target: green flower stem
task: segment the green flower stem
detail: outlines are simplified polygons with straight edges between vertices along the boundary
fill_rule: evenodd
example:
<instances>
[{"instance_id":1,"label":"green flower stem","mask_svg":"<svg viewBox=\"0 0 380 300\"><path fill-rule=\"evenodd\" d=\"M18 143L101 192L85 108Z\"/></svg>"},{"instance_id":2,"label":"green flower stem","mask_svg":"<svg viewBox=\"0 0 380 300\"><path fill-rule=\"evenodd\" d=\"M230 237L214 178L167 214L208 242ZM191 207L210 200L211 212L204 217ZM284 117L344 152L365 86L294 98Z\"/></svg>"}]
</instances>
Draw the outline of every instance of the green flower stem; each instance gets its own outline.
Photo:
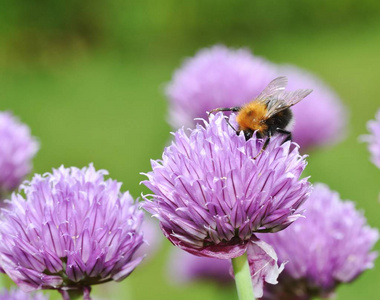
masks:
<instances>
[{"instance_id":1,"label":"green flower stem","mask_svg":"<svg viewBox=\"0 0 380 300\"><path fill-rule=\"evenodd\" d=\"M238 257L232 259L232 263L235 276L235 281L239 300L255 300L254 296L253 291L251 276L248 263L247 255L245 252L242 256Z\"/></svg>"},{"instance_id":2,"label":"green flower stem","mask_svg":"<svg viewBox=\"0 0 380 300\"><path fill-rule=\"evenodd\" d=\"M74 289L70 290L60 290L59 292L61 293L62 297L63 300L78 300L83 299L83 290L79 289Z\"/></svg>"},{"instance_id":3,"label":"green flower stem","mask_svg":"<svg viewBox=\"0 0 380 300\"><path fill-rule=\"evenodd\" d=\"M68 293L70 297L70 300L76 300L83 299L83 291L81 290L69 290Z\"/></svg>"}]
</instances>

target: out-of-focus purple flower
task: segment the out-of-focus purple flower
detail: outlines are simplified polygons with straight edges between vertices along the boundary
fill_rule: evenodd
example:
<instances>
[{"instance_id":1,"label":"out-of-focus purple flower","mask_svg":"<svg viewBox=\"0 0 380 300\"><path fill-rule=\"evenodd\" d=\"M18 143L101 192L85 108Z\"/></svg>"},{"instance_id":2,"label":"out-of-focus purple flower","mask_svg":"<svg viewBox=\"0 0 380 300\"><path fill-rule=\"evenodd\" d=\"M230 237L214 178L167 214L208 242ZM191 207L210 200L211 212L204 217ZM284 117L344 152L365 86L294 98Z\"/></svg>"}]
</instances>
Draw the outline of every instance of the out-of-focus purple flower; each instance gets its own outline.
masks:
<instances>
[{"instance_id":1,"label":"out-of-focus purple flower","mask_svg":"<svg viewBox=\"0 0 380 300\"><path fill-rule=\"evenodd\" d=\"M50 297L44 295L40 292L34 293L26 293L19 289L18 289L13 288L8 291L7 289L3 289L0 293L0 300L48 300L49 298Z\"/></svg>"},{"instance_id":2,"label":"out-of-focus purple flower","mask_svg":"<svg viewBox=\"0 0 380 300\"><path fill-rule=\"evenodd\" d=\"M230 274L231 264L230 260L196 256L184 251L174 248L171 253L168 262L168 271L171 281L177 283L185 283L189 281L208 279L223 284L233 283L233 278Z\"/></svg>"},{"instance_id":3,"label":"out-of-focus purple flower","mask_svg":"<svg viewBox=\"0 0 380 300\"><path fill-rule=\"evenodd\" d=\"M279 272L275 256L269 248L255 237L256 232L274 232L284 229L300 216L300 206L307 198L311 189L307 179L299 179L306 164L304 157L299 155L298 148L289 142L283 143L283 136L277 136L272 139L266 151L254 159L263 147L263 140L254 137L246 141L243 134L237 135L228 125L222 113L210 117L210 125L205 121L205 127L199 125L187 136L182 128L175 133L173 144L165 149L162 160L152 161L153 171L147 174L148 180L143 182L154 194L147 197L143 207L160 221L161 228L165 236L175 245L186 251L199 256L229 259L240 256L246 252L258 254L262 257L266 253L267 267L258 272L257 267L262 262L250 260L253 283L263 279L276 283L276 276L271 271ZM260 286L256 285L255 293L260 294Z\"/></svg>"},{"instance_id":4,"label":"out-of-focus purple flower","mask_svg":"<svg viewBox=\"0 0 380 300\"><path fill-rule=\"evenodd\" d=\"M195 118L207 118L206 112L219 107L225 107L238 106L252 100L266 87L268 83L276 77L275 66L269 62L262 58L253 56L249 50L245 49L241 49L233 50L221 45L201 50L192 58L187 59L181 68L175 72L172 81L166 86L166 94L170 103L169 110L169 123L176 129L183 127L193 127Z\"/></svg>"},{"instance_id":5,"label":"out-of-focus purple flower","mask_svg":"<svg viewBox=\"0 0 380 300\"><path fill-rule=\"evenodd\" d=\"M370 251L378 239L378 231L369 227L364 216L356 210L353 202L347 201L341 201L338 194L330 190L326 185L316 184L312 193L305 205L305 218L299 220L283 231L273 234L259 234L259 238L272 245L278 255L279 261L287 263L284 271L280 275L276 286L267 286L263 299L270 300L281 299L288 300L306 300L315 297L329 297L339 283L352 281L365 270L372 267L377 254Z\"/></svg>"},{"instance_id":6,"label":"out-of-focus purple flower","mask_svg":"<svg viewBox=\"0 0 380 300\"><path fill-rule=\"evenodd\" d=\"M139 210L128 192L120 193L121 183L110 179L105 180L104 175L109 174L104 170L96 171L92 165L82 169L61 167L43 175L35 175L32 180L21 185L25 198L20 194L14 194L6 209L2 209L2 219L0 225L0 260L3 270L25 291L40 289L57 289L66 297L70 290L82 291L87 298L91 285L115 280L119 281L128 276L141 261L142 257L131 258L135 252L144 241L140 229L143 219L143 212Z\"/></svg>"},{"instance_id":7,"label":"out-of-focus purple flower","mask_svg":"<svg viewBox=\"0 0 380 300\"><path fill-rule=\"evenodd\" d=\"M9 112L0 112L0 200L4 198L7 194L17 188L27 174L31 171L32 165L32 159L38 150L39 146L35 138L31 136L29 127L21 122Z\"/></svg>"},{"instance_id":8,"label":"out-of-focus purple flower","mask_svg":"<svg viewBox=\"0 0 380 300\"><path fill-rule=\"evenodd\" d=\"M294 90L306 87L310 87L314 90L310 95L292 107L292 111L294 116L295 122L292 132L294 141L299 144L301 149L308 149L319 146L329 145L337 142L343 139L346 135L347 115L347 111L337 94L318 78L310 73L294 66L278 66L278 74L286 75L289 79L288 90Z\"/></svg>"},{"instance_id":9,"label":"out-of-focus purple flower","mask_svg":"<svg viewBox=\"0 0 380 300\"><path fill-rule=\"evenodd\" d=\"M379 109L376 115L376 120L371 120L367 123L367 127L370 132L370 135L368 135L362 136L362 140L368 142L368 149L371 155L371 160L379 169L380 167L380 109Z\"/></svg>"},{"instance_id":10,"label":"out-of-focus purple flower","mask_svg":"<svg viewBox=\"0 0 380 300\"><path fill-rule=\"evenodd\" d=\"M142 226L141 231L143 234L145 243L137 250L134 256L145 256L144 263L158 251L162 243L163 239L159 225L157 220L150 217L145 217Z\"/></svg>"},{"instance_id":11,"label":"out-of-focus purple flower","mask_svg":"<svg viewBox=\"0 0 380 300\"><path fill-rule=\"evenodd\" d=\"M292 108L295 118L295 125L293 131L294 136L293 140L301 146L301 151L306 153L306 149L334 143L342 139L344 135L347 116L346 110L339 98L328 86L315 76L307 72L291 66L276 65L260 57L255 56L247 50L243 49L233 50L223 46L215 46L208 49L200 50L193 58L187 59L181 68L176 71L171 82L166 87L166 95L169 101L169 123L176 129L183 126L192 127L195 123L194 118L206 118L206 112L215 108L240 106L258 96L266 86L273 78L284 75L288 77L290 90L307 87L312 88L314 92Z\"/></svg>"}]
</instances>

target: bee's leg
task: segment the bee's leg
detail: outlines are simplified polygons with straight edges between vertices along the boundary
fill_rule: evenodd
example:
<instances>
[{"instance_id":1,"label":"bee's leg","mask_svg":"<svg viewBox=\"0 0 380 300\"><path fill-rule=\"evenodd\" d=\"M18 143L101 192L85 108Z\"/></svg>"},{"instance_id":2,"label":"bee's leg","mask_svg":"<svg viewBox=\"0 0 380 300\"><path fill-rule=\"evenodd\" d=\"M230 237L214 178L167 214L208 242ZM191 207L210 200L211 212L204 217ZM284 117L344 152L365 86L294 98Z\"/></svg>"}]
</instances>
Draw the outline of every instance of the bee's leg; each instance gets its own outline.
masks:
<instances>
[{"instance_id":1,"label":"bee's leg","mask_svg":"<svg viewBox=\"0 0 380 300\"><path fill-rule=\"evenodd\" d=\"M229 108L218 108L214 109L209 112L209 115L214 112L224 111L228 111L237 112L242 108L240 107L231 107Z\"/></svg>"},{"instance_id":2,"label":"bee's leg","mask_svg":"<svg viewBox=\"0 0 380 300\"><path fill-rule=\"evenodd\" d=\"M292 139L292 133L289 131L283 129L277 128L277 132L282 134L285 135L286 135L286 137L283 142L284 143L288 141L291 141Z\"/></svg>"},{"instance_id":3,"label":"bee's leg","mask_svg":"<svg viewBox=\"0 0 380 300\"><path fill-rule=\"evenodd\" d=\"M255 159L262 154L262 153L267 147L270 141L271 137L272 136L270 130L268 133L268 136L264 143L264 144L260 151L253 159Z\"/></svg>"}]
</instances>

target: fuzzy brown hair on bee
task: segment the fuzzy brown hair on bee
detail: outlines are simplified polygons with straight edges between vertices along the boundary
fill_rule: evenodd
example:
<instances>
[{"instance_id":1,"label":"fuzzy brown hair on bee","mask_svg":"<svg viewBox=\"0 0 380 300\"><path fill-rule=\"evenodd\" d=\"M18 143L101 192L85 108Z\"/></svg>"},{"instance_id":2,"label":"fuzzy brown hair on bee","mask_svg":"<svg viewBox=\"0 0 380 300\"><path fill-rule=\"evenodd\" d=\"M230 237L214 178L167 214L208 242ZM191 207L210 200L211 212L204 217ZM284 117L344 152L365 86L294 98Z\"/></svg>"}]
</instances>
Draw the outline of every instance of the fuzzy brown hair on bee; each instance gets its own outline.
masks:
<instances>
[{"instance_id":1,"label":"fuzzy brown hair on bee","mask_svg":"<svg viewBox=\"0 0 380 300\"><path fill-rule=\"evenodd\" d=\"M267 138L260 152L255 158L261 154L265 150L269 143L271 137L277 133L288 135L284 141L291 140L291 133L287 127L291 122L293 117L290 107L294 105L303 99L313 91L310 89L301 89L291 92L284 90L288 82L286 77L282 76L277 78L270 82L260 95L252 101L240 107L222 108L218 108L211 110L210 114L214 112L223 111L228 111L237 112L236 121L238 125L237 130L227 121L230 126L238 133L243 132L246 140L250 139L255 133L258 138Z\"/></svg>"}]
</instances>

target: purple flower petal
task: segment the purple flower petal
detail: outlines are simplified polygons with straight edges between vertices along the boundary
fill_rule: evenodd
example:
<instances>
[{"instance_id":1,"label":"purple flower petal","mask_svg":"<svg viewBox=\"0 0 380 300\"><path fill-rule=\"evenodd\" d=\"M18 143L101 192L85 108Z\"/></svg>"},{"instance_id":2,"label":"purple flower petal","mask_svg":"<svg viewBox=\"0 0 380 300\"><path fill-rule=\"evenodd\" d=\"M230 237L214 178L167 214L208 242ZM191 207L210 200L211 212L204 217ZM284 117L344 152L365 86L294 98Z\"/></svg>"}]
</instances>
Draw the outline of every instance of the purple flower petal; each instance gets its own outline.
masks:
<instances>
[{"instance_id":1,"label":"purple flower petal","mask_svg":"<svg viewBox=\"0 0 380 300\"><path fill-rule=\"evenodd\" d=\"M249 266L250 266L252 282L254 293L256 298L261 298L263 294L263 287L265 282L273 285L277 283L277 279L279 275L283 270L285 265L283 262L280 267L277 264L277 256L273 248L268 244L263 241L256 239L252 239L251 242L247 248L247 254Z\"/></svg>"},{"instance_id":2,"label":"purple flower petal","mask_svg":"<svg viewBox=\"0 0 380 300\"><path fill-rule=\"evenodd\" d=\"M126 278L141 262L143 258L144 257L139 257L129 262L128 264L124 265L122 269L117 273L112 276L112 278L116 281L120 281Z\"/></svg>"}]
</instances>

